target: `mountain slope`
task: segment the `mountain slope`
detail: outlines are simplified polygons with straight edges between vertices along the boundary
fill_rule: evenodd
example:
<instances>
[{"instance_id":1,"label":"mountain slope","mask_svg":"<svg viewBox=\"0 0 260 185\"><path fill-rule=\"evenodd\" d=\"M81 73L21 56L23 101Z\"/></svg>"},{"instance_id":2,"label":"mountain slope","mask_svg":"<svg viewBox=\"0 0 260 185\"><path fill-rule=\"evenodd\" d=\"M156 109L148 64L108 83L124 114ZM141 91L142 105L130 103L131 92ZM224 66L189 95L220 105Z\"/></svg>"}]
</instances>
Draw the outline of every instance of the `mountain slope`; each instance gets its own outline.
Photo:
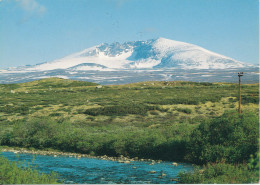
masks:
<instances>
[{"instance_id":1,"label":"mountain slope","mask_svg":"<svg viewBox=\"0 0 260 185\"><path fill-rule=\"evenodd\" d=\"M237 68L251 66L233 59L207 50L201 47L192 44L161 38L149 40L145 41L126 42L122 44L118 43L107 44L105 43L89 48L77 53L75 53L66 57L34 66L30 66L22 68L24 70L35 71L42 71L59 69L78 70L112 70L135 69L155 69L168 68L195 69L218 69Z\"/></svg>"}]
</instances>

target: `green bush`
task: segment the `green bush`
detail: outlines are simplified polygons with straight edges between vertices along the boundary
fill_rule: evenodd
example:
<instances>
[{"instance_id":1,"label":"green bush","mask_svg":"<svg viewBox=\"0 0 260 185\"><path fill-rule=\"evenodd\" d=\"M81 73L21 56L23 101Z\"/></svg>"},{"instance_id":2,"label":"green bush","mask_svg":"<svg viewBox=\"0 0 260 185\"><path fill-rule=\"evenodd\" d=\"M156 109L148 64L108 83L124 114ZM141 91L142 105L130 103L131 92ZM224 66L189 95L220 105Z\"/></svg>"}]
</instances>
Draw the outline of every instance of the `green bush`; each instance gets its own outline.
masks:
<instances>
[{"instance_id":1,"label":"green bush","mask_svg":"<svg viewBox=\"0 0 260 185\"><path fill-rule=\"evenodd\" d=\"M180 112L183 112L187 114L191 114L192 112L192 110L188 108L177 108L176 110Z\"/></svg>"},{"instance_id":2,"label":"green bush","mask_svg":"<svg viewBox=\"0 0 260 185\"><path fill-rule=\"evenodd\" d=\"M88 109L83 113L94 116L100 115L113 116L123 116L128 114L132 114L145 115L148 111L153 110L162 110L157 106L151 106L140 104L130 104L128 105L123 105L107 106L99 108L94 108Z\"/></svg>"},{"instance_id":3,"label":"green bush","mask_svg":"<svg viewBox=\"0 0 260 185\"><path fill-rule=\"evenodd\" d=\"M61 116L62 114L63 113L54 112L56 113L52 113L48 116Z\"/></svg>"},{"instance_id":4,"label":"green bush","mask_svg":"<svg viewBox=\"0 0 260 185\"><path fill-rule=\"evenodd\" d=\"M24 105L11 105L13 106L9 105L7 105L3 106L0 110L0 112L4 112L8 114L13 113L19 113L23 115L25 115L29 113L29 107Z\"/></svg>"},{"instance_id":5,"label":"green bush","mask_svg":"<svg viewBox=\"0 0 260 185\"><path fill-rule=\"evenodd\" d=\"M242 95L241 98L241 102L245 104L250 103L259 104L259 96L258 95L252 96L246 95Z\"/></svg>"},{"instance_id":6,"label":"green bush","mask_svg":"<svg viewBox=\"0 0 260 185\"><path fill-rule=\"evenodd\" d=\"M236 98L230 98L229 97L228 102L232 103L236 102Z\"/></svg>"},{"instance_id":7,"label":"green bush","mask_svg":"<svg viewBox=\"0 0 260 185\"><path fill-rule=\"evenodd\" d=\"M58 183L57 174L52 173L50 174L46 174L40 173L32 168L31 166L23 167L17 162L11 162L2 156L0 156L0 184L56 184Z\"/></svg>"},{"instance_id":8,"label":"green bush","mask_svg":"<svg viewBox=\"0 0 260 185\"><path fill-rule=\"evenodd\" d=\"M235 108L235 105L234 104L230 104L229 107L231 108Z\"/></svg>"},{"instance_id":9,"label":"green bush","mask_svg":"<svg viewBox=\"0 0 260 185\"><path fill-rule=\"evenodd\" d=\"M196 117L192 118L190 123L193 124L197 123L201 123L205 121L207 118L205 116L197 115L199 116L194 116Z\"/></svg>"},{"instance_id":10,"label":"green bush","mask_svg":"<svg viewBox=\"0 0 260 185\"><path fill-rule=\"evenodd\" d=\"M259 126L258 116L252 113L246 112L242 114L238 114L237 112L228 112L219 117L215 118L210 121L206 121L199 125L199 127L193 131L191 135L190 140L188 147L188 152L185 158L193 163L202 164L209 162L225 161L229 163L233 163L242 162L248 159L250 154L254 153L258 150Z\"/></svg>"},{"instance_id":11,"label":"green bush","mask_svg":"<svg viewBox=\"0 0 260 185\"><path fill-rule=\"evenodd\" d=\"M161 99L150 101L152 100L146 102L148 103L155 104L164 105L179 104L195 105L197 105L201 102L200 101L196 99L182 98L178 98L180 97L173 99Z\"/></svg>"},{"instance_id":12,"label":"green bush","mask_svg":"<svg viewBox=\"0 0 260 185\"><path fill-rule=\"evenodd\" d=\"M215 183L220 184L231 184L240 183L238 184L247 183L257 183L259 180L259 174L255 171L251 170L245 165L236 165L221 163L217 163L215 164L208 164L204 166L201 168L197 167L194 171L183 173L179 173L178 176L179 176L178 183L185 184L211 184Z\"/></svg>"},{"instance_id":13,"label":"green bush","mask_svg":"<svg viewBox=\"0 0 260 185\"><path fill-rule=\"evenodd\" d=\"M15 124L12 130L7 131L0 135L0 144L3 145L23 147L33 147L39 149L43 149L50 148L63 151L83 153L90 154L116 156L123 155L127 156L148 158L170 160L183 160L186 149L187 140L193 126L189 124L175 125L162 128L153 128L149 129L140 127L128 127L116 125L103 125L103 124L84 126L85 125L71 124L70 122L66 121L57 122L50 119L45 119L41 118L28 121L20 121Z\"/></svg>"},{"instance_id":14,"label":"green bush","mask_svg":"<svg viewBox=\"0 0 260 185\"><path fill-rule=\"evenodd\" d=\"M251 154L250 157L248 164L248 169L252 171L252 173L255 173L258 178L259 181L259 175L258 177L259 173L259 169L260 171L259 166L260 168L259 163L259 158L260 160L259 156L259 152L258 151L255 155Z\"/></svg>"},{"instance_id":15,"label":"green bush","mask_svg":"<svg viewBox=\"0 0 260 185\"><path fill-rule=\"evenodd\" d=\"M159 112L155 111L150 111L150 114L153 115L159 115Z\"/></svg>"}]
</instances>

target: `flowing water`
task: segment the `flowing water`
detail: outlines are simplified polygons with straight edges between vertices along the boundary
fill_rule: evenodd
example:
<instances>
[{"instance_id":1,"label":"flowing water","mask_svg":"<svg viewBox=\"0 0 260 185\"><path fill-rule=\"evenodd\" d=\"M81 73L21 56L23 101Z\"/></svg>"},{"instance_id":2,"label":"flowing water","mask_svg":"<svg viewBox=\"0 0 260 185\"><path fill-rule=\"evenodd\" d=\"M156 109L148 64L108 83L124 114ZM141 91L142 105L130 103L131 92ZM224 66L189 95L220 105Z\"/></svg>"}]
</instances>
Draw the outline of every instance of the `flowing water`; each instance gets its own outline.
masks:
<instances>
[{"instance_id":1,"label":"flowing water","mask_svg":"<svg viewBox=\"0 0 260 185\"><path fill-rule=\"evenodd\" d=\"M19 155L12 152L2 152L0 155L4 156L11 161L25 161L25 163L31 162L33 161L32 165L38 170L45 173L55 172L59 174L61 179L64 179L63 183L70 184L74 183L78 184L82 183L87 184L112 184L116 183L133 184L150 184L148 183L157 184L165 184L176 183L175 179L176 179L178 172L182 172L191 170L193 168L191 164L179 163L177 167L172 165L171 166L172 162L166 162L156 163L150 166L151 162L141 161L132 161L128 164L122 163L115 161L96 159L84 157L79 159L73 157L63 156L56 156L58 157L43 155L36 155L25 153L19 154Z\"/></svg>"}]
</instances>

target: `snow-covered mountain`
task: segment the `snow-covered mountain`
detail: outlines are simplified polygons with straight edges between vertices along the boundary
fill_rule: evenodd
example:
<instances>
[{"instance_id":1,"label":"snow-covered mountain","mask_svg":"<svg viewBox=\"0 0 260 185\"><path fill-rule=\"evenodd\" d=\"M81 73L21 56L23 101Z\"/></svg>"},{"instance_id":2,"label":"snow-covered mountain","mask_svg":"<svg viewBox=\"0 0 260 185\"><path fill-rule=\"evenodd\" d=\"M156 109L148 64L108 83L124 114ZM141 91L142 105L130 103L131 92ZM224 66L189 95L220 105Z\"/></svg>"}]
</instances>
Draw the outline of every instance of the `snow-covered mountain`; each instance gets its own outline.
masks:
<instances>
[{"instance_id":1,"label":"snow-covered mountain","mask_svg":"<svg viewBox=\"0 0 260 185\"><path fill-rule=\"evenodd\" d=\"M118 43L118 42L110 44L104 43L56 60L32 66L19 67L11 70L40 71L44 71L60 69L65 69L75 71L95 70L102 71L116 70L133 69L160 69L164 68L198 69L218 69L241 68L253 65L246 64L233 59L210 51L198 46L192 44L161 38L144 41L126 42L122 44Z\"/></svg>"}]
</instances>

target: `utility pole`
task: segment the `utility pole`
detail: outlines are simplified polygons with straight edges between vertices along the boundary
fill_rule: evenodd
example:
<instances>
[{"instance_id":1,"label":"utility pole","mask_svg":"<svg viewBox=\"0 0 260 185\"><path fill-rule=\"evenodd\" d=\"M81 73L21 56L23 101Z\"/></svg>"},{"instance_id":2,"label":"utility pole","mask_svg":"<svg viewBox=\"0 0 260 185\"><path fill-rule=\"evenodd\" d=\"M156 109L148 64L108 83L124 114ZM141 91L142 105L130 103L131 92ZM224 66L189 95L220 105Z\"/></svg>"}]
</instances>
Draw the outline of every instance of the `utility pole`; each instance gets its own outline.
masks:
<instances>
[{"instance_id":1,"label":"utility pole","mask_svg":"<svg viewBox=\"0 0 260 185\"><path fill-rule=\"evenodd\" d=\"M243 72L239 72L238 74L239 80L239 103L238 112L241 114L242 113L241 108L241 78L239 77L243 76Z\"/></svg>"}]
</instances>

